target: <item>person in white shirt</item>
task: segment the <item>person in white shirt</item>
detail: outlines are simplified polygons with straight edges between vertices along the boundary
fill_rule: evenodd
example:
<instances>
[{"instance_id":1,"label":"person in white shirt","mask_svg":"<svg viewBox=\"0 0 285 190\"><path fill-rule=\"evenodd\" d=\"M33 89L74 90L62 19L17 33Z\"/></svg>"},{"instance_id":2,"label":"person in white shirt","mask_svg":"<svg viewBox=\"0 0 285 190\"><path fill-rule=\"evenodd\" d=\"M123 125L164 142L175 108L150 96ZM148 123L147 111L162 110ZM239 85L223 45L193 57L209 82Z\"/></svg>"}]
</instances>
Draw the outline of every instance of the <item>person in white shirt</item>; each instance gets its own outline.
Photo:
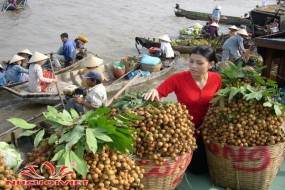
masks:
<instances>
[{"instance_id":1,"label":"person in white shirt","mask_svg":"<svg viewBox=\"0 0 285 190\"><path fill-rule=\"evenodd\" d=\"M174 56L174 52L170 43L171 41L168 35L164 35L159 37L160 42L160 46L161 52L163 56L161 57L166 58L173 58Z\"/></svg>"},{"instance_id":2,"label":"person in white shirt","mask_svg":"<svg viewBox=\"0 0 285 190\"><path fill-rule=\"evenodd\" d=\"M107 95L106 90L102 83L102 76L99 71L93 70L82 76L87 79L86 82L88 87L86 97L81 97L79 96L69 99L65 107L65 108L69 113L71 108L75 109L76 110L78 114L83 114L90 110L98 108L103 106L104 102L105 104L107 100Z\"/></svg>"}]
</instances>

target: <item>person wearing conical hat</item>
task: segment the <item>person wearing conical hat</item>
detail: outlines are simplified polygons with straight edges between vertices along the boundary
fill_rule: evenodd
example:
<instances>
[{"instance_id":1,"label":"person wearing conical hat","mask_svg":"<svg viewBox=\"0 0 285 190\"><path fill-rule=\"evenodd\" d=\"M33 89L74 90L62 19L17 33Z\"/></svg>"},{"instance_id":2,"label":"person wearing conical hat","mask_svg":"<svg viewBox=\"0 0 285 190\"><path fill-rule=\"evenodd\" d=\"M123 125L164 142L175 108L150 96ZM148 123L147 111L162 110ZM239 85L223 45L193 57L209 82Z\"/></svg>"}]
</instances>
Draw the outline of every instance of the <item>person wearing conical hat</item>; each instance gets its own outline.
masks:
<instances>
[{"instance_id":1,"label":"person wearing conical hat","mask_svg":"<svg viewBox=\"0 0 285 190\"><path fill-rule=\"evenodd\" d=\"M223 45L222 61L226 61L229 60L234 62L238 60L241 56L245 54L246 50L245 50L243 42L244 42L244 38L248 36L248 34L246 30L245 29L241 29L237 31L237 35L234 35L227 39Z\"/></svg>"},{"instance_id":2,"label":"person wearing conical hat","mask_svg":"<svg viewBox=\"0 0 285 190\"><path fill-rule=\"evenodd\" d=\"M18 52L17 54L20 56L24 57L25 59L24 61L23 59L21 66L24 68L28 69L28 62L32 55L32 53L29 49L25 49L23 50Z\"/></svg>"},{"instance_id":3,"label":"person wearing conical hat","mask_svg":"<svg viewBox=\"0 0 285 190\"><path fill-rule=\"evenodd\" d=\"M208 28L207 28L205 32L206 32L205 37L218 37L219 35L218 36L219 25L215 22L213 23L211 23Z\"/></svg>"},{"instance_id":4,"label":"person wearing conical hat","mask_svg":"<svg viewBox=\"0 0 285 190\"><path fill-rule=\"evenodd\" d=\"M89 40L85 37L81 35L79 35L74 41L76 45L76 49L78 52L76 54L76 60L80 60L84 58L85 57L87 57L87 48L84 47L85 43L87 43Z\"/></svg>"},{"instance_id":5,"label":"person wearing conical hat","mask_svg":"<svg viewBox=\"0 0 285 190\"><path fill-rule=\"evenodd\" d=\"M22 74L26 73L28 74L29 72L30 71L20 66L22 62L25 58L17 55L14 55L10 61L9 64L6 69L6 81L9 83L13 83L26 81L28 79Z\"/></svg>"},{"instance_id":6,"label":"person wearing conical hat","mask_svg":"<svg viewBox=\"0 0 285 190\"><path fill-rule=\"evenodd\" d=\"M103 59L102 59L98 57L92 56L93 57L89 57L84 65L83 64L84 68L80 70L79 69L79 73L81 76L87 74L89 71L94 70L98 71L101 75L102 77L102 81L104 81L106 79L100 67L103 63ZM86 81L85 77L84 79L83 77L82 80L81 85L86 88L88 87Z\"/></svg>"},{"instance_id":7,"label":"person wearing conical hat","mask_svg":"<svg viewBox=\"0 0 285 190\"><path fill-rule=\"evenodd\" d=\"M31 92L45 92L43 91L47 89L42 89L41 82L49 83L56 82L57 82L57 79L51 78L45 78L43 75L43 71L42 66L49 57L41 53L37 52L35 52L29 61L30 66L29 67L29 84L28 84L30 93Z\"/></svg>"},{"instance_id":8,"label":"person wearing conical hat","mask_svg":"<svg viewBox=\"0 0 285 190\"><path fill-rule=\"evenodd\" d=\"M231 25L233 26L228 27L229 31L229 36L237 35L237 31L239 30L235 25Z\"/></svg>"},{"instance_id":9,"label":"person wearing conical hat","mask_svg":"<svg viewBox=\"0 0 285 190\"><path fill-rule=\"evenodd\" d=\"M160 43L160 47L162 54L162 58L173 58L174 56L174 52L170 43L171 41L168 35L165 34L165 35L159 37Z\"/></svg>"},{"instance_id":10,"label":"person wearing conical hat","mask_svg":"<svg viewBox=\"0 0 285 190\"><path fill-rule=\"evenodd\" d=\"M216 5L212 12L212 17L211 15L212 22L214 22L218 23L220 19L222 13L221 10L222 9L220 5Z\"/></svg>"},{"instance_id":11,"label":"person wearing conical hat","mask_svg":"<svg viewBox=\"0 0 285 190\"><path fill-rule=\"evenodd\" d=\"M5 78L6 73L1 63L0 66L0 86L4 86L7 85L6 76Z\"/></svg>"}]
</instances>

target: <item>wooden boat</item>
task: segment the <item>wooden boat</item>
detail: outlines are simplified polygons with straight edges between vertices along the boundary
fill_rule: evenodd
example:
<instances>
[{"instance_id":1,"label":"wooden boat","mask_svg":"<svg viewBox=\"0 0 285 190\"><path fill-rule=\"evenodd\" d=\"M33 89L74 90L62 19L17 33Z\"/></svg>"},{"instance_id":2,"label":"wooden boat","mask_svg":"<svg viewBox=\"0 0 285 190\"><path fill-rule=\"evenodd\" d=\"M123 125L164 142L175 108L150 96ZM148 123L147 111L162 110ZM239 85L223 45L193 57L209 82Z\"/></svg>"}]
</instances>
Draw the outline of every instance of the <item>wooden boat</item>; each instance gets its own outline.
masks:
<instances>
[{"instance_id":1,"label":"wooden boat","mask_svg":"<svg viewBox=\"0 0 285 190\"><path fill-rule=\"evenodd\" d=\"M80 69L85 62L87 58L83 58L83 59L77 61L73 64L67 67L63 68L59 70L55 70L55 75L56 75L66 72ZM27 81L22 81L24 82L19 82L6 85L6 87L12 87L22 84L29 82ZM50 68L46 68L44 69L51 70L51 68ZM1 89L4 86L0 86L0 91ZM47 64L48 66L48 63Z\"/></svg>"},{"instance_id":2,"label":"wooden boat","mask_svg":"<svg viewBox=\"0 0 285 190\"><path fill-rule=\"evenodd\" d=\"M54 91L50 93L32 93L28 91L28 83L24 83L16 86L10 87L1 87L6 91L26 101L34 103L49 104L55 104L60 102L60 98L57 91L54 82L48 87ZM104 75L107 80L104 84L106 88L107 93L115 92L123 88L127 84L129 80L123 77L119 79L116 79L113 74L111 64L104 64L102 70ZM63 90L68 86L71 85L81 86L82 79L78 73L78 70L71 70L55 75L59 82L57 84L61 97L64 98ZM176 64L180 54L179 52L175 52L175 58L173 59L162 60L162 69L158 72L152 72L150 75L144 76L134 81L131 85L133 86L141 84L146 82L146 81L154 79L161 76L165 74L172 69L172 67Z\"/></svg>"},{"instance_id":3,"label":"wooden boat","mask_svg":"<svg viewBox=\"0 0 285 190\"><path fill-rule=\"evenodd\" d=\"M221 36L215 39L194 38L190 39L184 39L172 40L171 45L174 51L177 51L181 53L182 54L187 54L191 53L193 48L198 45L202 44L207 45L209 45L215 48L216 50L221 51L222 49L222 43L223 43L225 39L224 36ZM158 39L152 38L153 39L141 37L137 37L135 38L136 42L136 47L140 53L138 46L139 43L142 47L144 47L148 49L151 47L160 47L160 44ZM191 42L192 40L193 42L193 43Z\"/></svg>"},{"instance_id":4,"label":"wooden boat","mask_svg":"<svg viewBox=\"0 0 285 190\"><path fill-rule=\"evenodd\" d=\"M17 0L16 2L17 6L16 7L11 3L8 2L8 0L4 0L2 7L2 11L4 12L8 10L17 10L25 8L27 1L28 0Z\"/></svg>"},{"instance_id":5,"label":"wooden boat","mask_svg":"<svg viewBox=\"0 0 285 190\"><path fill-rule=\"evenodd\" d=\"M174 11L176 16L179 17L184 17L189 19L196 20L211 21L211 14L202 12L190 11L180 8L179 5L177 5L175 11ZM251 27L251 24L249 19L245 19L245 18L231 16L221 15L221 17L219 21L219 23L230 25L235 25L237 26L244 25L248 27Z\"/></svg>"}]
</instances>

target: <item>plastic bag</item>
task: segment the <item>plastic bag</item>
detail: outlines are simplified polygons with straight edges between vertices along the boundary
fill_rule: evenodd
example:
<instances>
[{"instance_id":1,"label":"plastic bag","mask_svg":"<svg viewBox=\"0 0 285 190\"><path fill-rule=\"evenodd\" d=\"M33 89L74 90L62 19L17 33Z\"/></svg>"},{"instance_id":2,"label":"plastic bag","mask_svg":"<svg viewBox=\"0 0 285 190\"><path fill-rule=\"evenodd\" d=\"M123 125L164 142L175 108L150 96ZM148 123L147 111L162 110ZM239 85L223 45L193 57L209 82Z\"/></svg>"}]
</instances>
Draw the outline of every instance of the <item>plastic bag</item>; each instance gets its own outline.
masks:
<instances>
[{"instance_id":1,"label":"plastic bag","mask_svg":"<svg viewBox=\"0 0 285 190\"><path fill-rule=\"evenodd\" d=\"M21 154L16 150L10 146L10 145L5 142L0 142L0 155L1 153L4 159L5 163L5 164L15 171L16 171L22 162Z\"/></svg>"}]
</instances>

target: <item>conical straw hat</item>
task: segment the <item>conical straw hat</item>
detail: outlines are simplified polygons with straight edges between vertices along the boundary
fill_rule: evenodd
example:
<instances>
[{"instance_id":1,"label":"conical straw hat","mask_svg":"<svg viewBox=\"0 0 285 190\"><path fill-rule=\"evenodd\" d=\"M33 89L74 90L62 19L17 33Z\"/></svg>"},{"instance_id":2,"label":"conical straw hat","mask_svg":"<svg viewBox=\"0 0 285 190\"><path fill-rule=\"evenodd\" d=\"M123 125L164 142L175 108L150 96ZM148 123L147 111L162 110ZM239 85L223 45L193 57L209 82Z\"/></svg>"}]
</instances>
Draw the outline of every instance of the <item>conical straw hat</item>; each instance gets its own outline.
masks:
<instances>
[{"instance_id":1,"label":"conical straw hat","mask_svg":"<svg viewBox=\"0 0 285 190\"><path fill-rule=\"evenodd\" d=\"M171 41L168 35L162 35L164 36L160 36L159 39L167 42L171 42Z\"/></svg>"},{"instance_id":2,"label":"conical straw hat","mask_svg":"<svg viewBox=\"0 0 285 190\"><path fill-rule=\"evenodd\" d=\"M33 55L31 51L29 49L25 49L23 50L18 52L18 53L22 53L30 55Z\"/></svg>"},{"instance_id":3,"label":"conical straw hat","mask_svg":"<svg viewBox=\"0 0 285 190\"><path fill-rule=\"evenodd\" d=\"M233 25L228 28L228 29L235 30L240 30L234 25Z\"/></svg>"},{"instance_id":4,"label":"conical straw hat","mask_svg":"<svg viewBox=\"0 0 285 190\"><path fill-rule=\"evenodd\" d=\"M33 56L31 58L28 63L32 63L44 60L49 58L49 57L43 54L38 52L34 52Z\"/></svg>"},{"instance_id":5,"label":"conical straw hat","mask_svg":"<svg viewBox=\"0 0 285 190\"><path fill-rule=\"evenodd\" d=\"M237 35L238 34L245 36L248 36L248 34L246 30L247 29L241 29L237 31Z\"/></svg>"},{"instance_id":6,"label":"conical straw hat","mask_svg":"<svg viewBox=\"0 0 285 190\"><path fill-rule=\"evenodd\" d=\"M210 24L210 26L220 27L219 26L218 24L214 22L215 23Z\"/></svg>"},{"instance_id":7,"label":"conical straw hat","mask_svg":"<svg viewBox=\"0 0 285 190\"><path fill-rule=\"evenodd\" d=\"M216 4L215 9L217 9L221 10L223 8L219 5L217 5Z\"/></svg>"},{"instance_id":8,"label":"conical straw hat","mask_svg":"<svg viewBox=\"0 0 285 190\"><path fill-rule=\"evenodd\" d=\"M14 63L18 61L25 60L25 58L18 55L14 55L10 61L9 64L10 64Z\"/></svg>"},{"instance_id":9,"label":"conical straw hat","mask_svg":"<svg viewBox=\"0 0 285 190\"><path fill-rule=\"evenodd\" d=\"M95 67L101 65L103 63L103 59L97 57L91 56L93 57L88 58L87 62L83 65L86 67Z\"/></svg>"}]
</instances>

